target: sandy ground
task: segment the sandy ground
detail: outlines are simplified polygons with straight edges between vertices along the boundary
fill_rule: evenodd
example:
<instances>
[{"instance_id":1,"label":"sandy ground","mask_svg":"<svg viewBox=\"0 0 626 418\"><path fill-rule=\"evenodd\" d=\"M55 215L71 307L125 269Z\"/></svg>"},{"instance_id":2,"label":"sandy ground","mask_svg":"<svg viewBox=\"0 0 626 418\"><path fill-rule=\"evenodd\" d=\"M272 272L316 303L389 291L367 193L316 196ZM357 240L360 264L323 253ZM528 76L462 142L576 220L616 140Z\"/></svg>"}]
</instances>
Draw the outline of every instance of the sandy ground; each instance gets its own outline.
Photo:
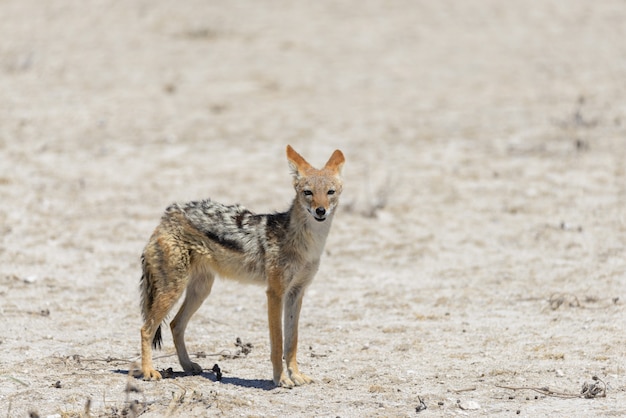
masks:
<instances>
[{"instance_id":1,"label":"sandy ground","mask_svg":"<svg viewBox=\"0 0 626 418\"><path fill-rule=\"evenodd\" d=\"M626 416L626 41L626 8L623 1L291 1L70 1L7 0L0 2L0 410L2 416L165 416L551 416ZM264 288L221 281L190 324L186 342L207 372L199 376L183 376L168 330L156 368L173 368L174 378L148 383L127 374L139 356L139 255L165 207L170 203L211 197L226 203L241 203L258 212L286 209L293 197L283 149L288 142L318 166L338 147L346 154L344 194L319 272L304 301L300 338L300 367L318 383L290 390L272 388ZM584 383L606 384L606 397L578 398ZM253 348L247 356L234 344L238 338ZM217 362L224 373L221 383L210 370Z\"/></svg>"}]
</instances>

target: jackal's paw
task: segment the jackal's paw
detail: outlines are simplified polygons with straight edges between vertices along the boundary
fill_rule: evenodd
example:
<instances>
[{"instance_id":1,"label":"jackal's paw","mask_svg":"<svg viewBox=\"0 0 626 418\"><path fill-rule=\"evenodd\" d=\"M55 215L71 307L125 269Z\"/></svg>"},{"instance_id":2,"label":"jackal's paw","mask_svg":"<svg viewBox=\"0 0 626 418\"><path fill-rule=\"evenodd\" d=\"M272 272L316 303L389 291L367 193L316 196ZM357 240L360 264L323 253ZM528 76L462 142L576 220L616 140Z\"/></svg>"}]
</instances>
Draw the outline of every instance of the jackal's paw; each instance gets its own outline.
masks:
<instances>
[{"instance_id":1,"label":"jackal's paw","mask_svg":"<svg viewBox=\"0 0 626 418\"><path fill-rule=\"evenodd\" d=\"M182 365L185 372L188 373L196 375L197 374L201 374L203 370L201 366L199 364L189 361L191 362Z\"/></svg>"},{"instance_id":2,"label":"jackal's paw","mask_svg":"<svg viewBox=\"0 0 626 418\"><path fill-rule=\"evenodd\" d=\"M301 373L296 373L292 372L291 374L290 372L290 377L293 382L295 386L300 386L305 384L309 384L314 382L313 379L306 375Z\"/></svg>"},{"instance_id":3,"label":"jackal's paw","mask_svg":"<svg viewBox=\"0 0 626 418\"><path fill-rule=\"evenodd\" d=\"M293 381L288 377L286 373L282 372L279 378L274 377L274 384L278 387L289 388L293 388L295 385Z\"/></svg>"},{"instance_id":4,"label":"jackal's paw","mask_svg":"<svg viewBox=\"0 0 626 418\"><path fill-rule=\"evenodd\" d=\"M142 371L143 375L143 380L148 380L146 381L155 380L161 380L162 378L161 374L157 371L153 369L145 369Z\"/></svg>"}]
</instances>

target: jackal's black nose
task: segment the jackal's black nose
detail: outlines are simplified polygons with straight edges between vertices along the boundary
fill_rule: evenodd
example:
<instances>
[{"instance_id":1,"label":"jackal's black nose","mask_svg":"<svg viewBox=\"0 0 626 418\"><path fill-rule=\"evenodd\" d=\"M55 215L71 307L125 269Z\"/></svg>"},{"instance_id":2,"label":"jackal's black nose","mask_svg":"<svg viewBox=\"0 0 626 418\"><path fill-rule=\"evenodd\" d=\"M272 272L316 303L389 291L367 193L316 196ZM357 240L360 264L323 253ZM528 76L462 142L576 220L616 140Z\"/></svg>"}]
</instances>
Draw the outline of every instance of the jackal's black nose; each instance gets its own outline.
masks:
<instances>
[{"instance_id":1,"label":"jackal's black nose","mask_svg":"<svg viewBox=\"0 0 626 418\"><path fill-rule=\"evenodd\" d=\"M325 215L326 213L326 211L324 207L317 207L315 211L318 216L321 217Z\"/></svg>"}]
</instances>

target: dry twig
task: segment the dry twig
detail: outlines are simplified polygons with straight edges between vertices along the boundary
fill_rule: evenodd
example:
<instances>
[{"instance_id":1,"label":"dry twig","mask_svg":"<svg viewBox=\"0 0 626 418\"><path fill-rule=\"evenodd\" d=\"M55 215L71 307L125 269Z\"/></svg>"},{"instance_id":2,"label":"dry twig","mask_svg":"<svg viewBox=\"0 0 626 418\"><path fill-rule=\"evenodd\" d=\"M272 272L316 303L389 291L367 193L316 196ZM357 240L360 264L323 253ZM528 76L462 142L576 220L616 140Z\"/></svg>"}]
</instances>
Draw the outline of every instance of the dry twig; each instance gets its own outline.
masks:
<instances>
[{"instance_id":1,"label":"dry twig","mask_svg":"<svg viewBox=\"0 0 626 418\"><path fill-rule=\"evenodd\" d=\"M606 397L606 383L595 375L591 378L595 383L590 384L586 382L584 383L580 394L569 393L560 391L552 390L547 387L540 387L524 386L518 387L499 385L495 385L495 387L512 390L531 390L546 396L570 399L577 398L587 398L587 399L599 397Z\"/></svg>"},{"instance_id":2,"label":"dry twig","mask_svg":"<svg viewBox=\"0 0 626 418\"><path fill-rule=\"evenodd\" d=\"M452 392L456 393L460 393L474 391L477 389L474 385L473 387L464 388L460 389L451 389Z\"/></svg>"},{"instance_id":3,"label":"dry twig","mask_svg":"<svg viewBox=\"0 0 626 418\"><path fill-rule=\"evenodd\" d=\"M548 300L550 308L553 310L557 310L562 306L585 309L604 309L617 304L619 301L619 297L611 298L609 303L605 303L600 306L591 307L582 303L576 295L569 293L562 293L553 293ZM599 303L602 299L592 296L586 296L583 301L587 303Z\"/></svg>"},{"instance_id":4,"label":"dry twig","mask_svg":"<svg viewBox=\"0 0 626 418\"><path fill-rule=\"evenodd\" d=\"M416 408L416 413L418 413L422 411L427 409L427 405L424 403L423 399L419 396L418 395L419 404Z\"/></svg>"},{"instance_id":5,"label":"dry twig","mask_svg":"<svg viewBox=\"0 0 626 418\"><path fill-rule=\"evenodd\" d=\"M560 307L565 304L569 307L580 307L582 306L579 300L575 295L567 293L555 293L550 296L549 301L550 308L553 310L557 310Z\"/></svg>"}]
</instances>

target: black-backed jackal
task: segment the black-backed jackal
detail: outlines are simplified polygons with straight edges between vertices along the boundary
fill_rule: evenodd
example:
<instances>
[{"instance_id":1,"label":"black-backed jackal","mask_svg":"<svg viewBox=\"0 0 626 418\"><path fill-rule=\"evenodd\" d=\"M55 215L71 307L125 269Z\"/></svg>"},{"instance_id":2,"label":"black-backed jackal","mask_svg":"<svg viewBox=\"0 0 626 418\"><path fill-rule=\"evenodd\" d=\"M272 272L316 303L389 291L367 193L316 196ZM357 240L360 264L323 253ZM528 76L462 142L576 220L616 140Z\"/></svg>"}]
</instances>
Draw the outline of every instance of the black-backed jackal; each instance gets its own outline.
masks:
<instances>
[{"instance_id":1,"label":"black-backed jackal","mask_svg":"<svg viewBox=\"0 0 626 418\"><path fill-rule=\"evenodd\" d=\"M318 270L320 259L342 189L341 172L345 156L337 149L321 170L315 169L288 145L287 155L296 195L288 212L269 214L254 214L240 205L225 205L208 200L172 205L168 207L143 252L141 287L144 324L141 330L142 372L145 380L160 379L162 375L152 367L152 348L161 346L161 323L185 290L185 299L170 325L180 364L186 372L201 373L201 366L191 361L185 346L184 333L189 320L210 293L215 276L265 284L268 303L268 318L274 383L279 386L290 387L311 383L312 379L299 371L296 358L299 316L304 292ZM286 365L286 371L283 366L283 352Z\"/></svg>"}]
</instances>

